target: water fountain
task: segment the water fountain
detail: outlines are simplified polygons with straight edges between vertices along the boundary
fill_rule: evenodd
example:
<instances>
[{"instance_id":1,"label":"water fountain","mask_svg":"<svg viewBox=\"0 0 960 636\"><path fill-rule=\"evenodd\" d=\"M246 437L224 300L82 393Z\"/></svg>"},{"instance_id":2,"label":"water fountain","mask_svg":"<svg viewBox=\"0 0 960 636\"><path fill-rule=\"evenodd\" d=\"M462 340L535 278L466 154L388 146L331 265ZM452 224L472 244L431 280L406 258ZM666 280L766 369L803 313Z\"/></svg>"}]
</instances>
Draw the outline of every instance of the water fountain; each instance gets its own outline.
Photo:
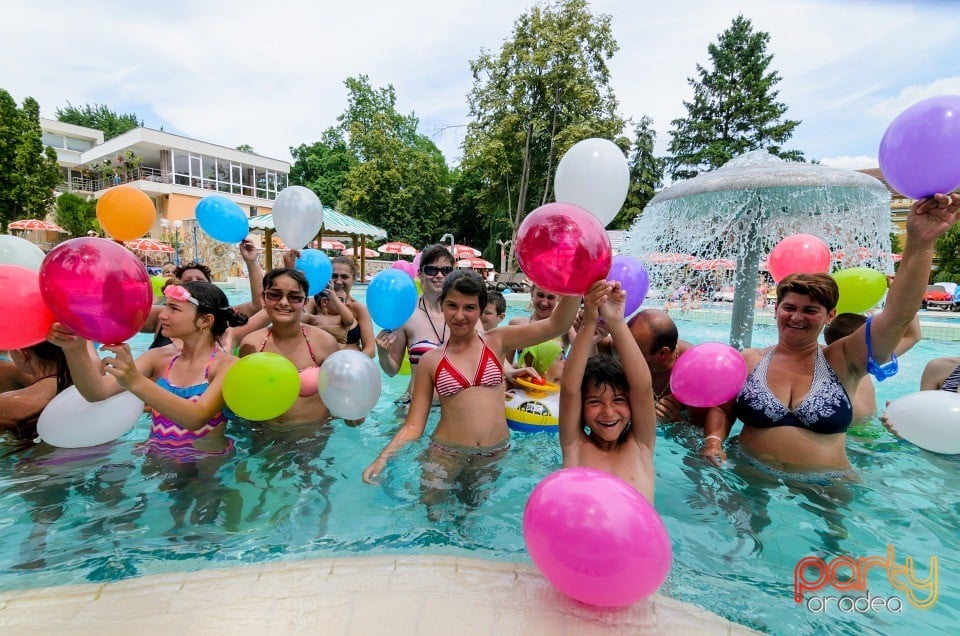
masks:
<instances>
[{"instance_id":1,"label":"water fountain","mask_svg":"<svg viewBox=\"0 0 960 636\"><path fill-rule=\"evenodd\" d=\"M889 237L891 230L889 192L881 182L865 174L816 164L787 162L764 151L753 151L733 159L720 168L666 188L655 196L629 231L621 251L647 263L652 286L661 287L676 283L676 273L682 265L657 265L655 255L669 253L687 254L699 259L727 258L735 262L735 290L731 322L730 344L738 348L750 347L754 315L755 292L761 260L784 237L800 233L818 236L832 249L860 255L859 265L892 273L893 265Z\"/></svg>"}]
</instances>

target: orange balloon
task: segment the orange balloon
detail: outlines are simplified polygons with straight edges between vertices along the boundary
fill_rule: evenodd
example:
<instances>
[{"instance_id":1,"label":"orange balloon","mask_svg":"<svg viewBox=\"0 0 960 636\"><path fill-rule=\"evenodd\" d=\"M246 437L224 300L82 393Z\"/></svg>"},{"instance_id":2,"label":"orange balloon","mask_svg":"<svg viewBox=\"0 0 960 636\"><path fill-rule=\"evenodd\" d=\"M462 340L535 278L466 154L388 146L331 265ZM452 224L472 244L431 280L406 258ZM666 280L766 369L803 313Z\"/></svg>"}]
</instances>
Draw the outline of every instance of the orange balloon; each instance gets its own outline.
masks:
<instances>
[{"instance_id":1,"label":"orange balloon","mask_svg":"<svg viewBox=\"0 0 960 636\"><path fill-rule=\"evenodd\" d=\"M153 225L156 213L154 203L145 193L129 186L117 186L108 190L97 202L96 212L99 223L114 239L121 241L132 241L145 235Z\"/></svg>"}]
</instances>

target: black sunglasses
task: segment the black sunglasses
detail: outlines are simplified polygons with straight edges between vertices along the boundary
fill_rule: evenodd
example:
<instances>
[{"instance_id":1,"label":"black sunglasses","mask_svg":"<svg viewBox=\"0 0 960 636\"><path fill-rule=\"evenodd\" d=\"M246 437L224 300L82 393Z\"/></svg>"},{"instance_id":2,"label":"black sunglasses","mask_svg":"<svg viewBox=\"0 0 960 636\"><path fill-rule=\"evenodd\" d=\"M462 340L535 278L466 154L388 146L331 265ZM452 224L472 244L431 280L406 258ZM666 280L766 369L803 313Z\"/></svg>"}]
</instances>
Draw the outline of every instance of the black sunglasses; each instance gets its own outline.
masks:
<instances>
[{"instance_id":1,"label":"black sunglasses","mask_svg":"<svg viewBox=\"0 0 960 636\"><path fill-rule=\"evenodd\" d=\"M265 290L263 293L264 297L274 303L278 302L286 296L287 299L290 304L301 304L305 302L306 298L305 294L294 292L289 292L285 294L281 291L275 290Z\"/></svg>"},{"instance_id":2,"label":"black sunglasses","mask_svg":"<svg viewBox=\"0 0 960 636\"><path fill-rule=\"evenodd\" d=\"M445 276L450 274L454 270L453 266L446 266L424 265L422 271L429 277L434 277L437 273L441 273Z\"/></svg>"}]
</instances>

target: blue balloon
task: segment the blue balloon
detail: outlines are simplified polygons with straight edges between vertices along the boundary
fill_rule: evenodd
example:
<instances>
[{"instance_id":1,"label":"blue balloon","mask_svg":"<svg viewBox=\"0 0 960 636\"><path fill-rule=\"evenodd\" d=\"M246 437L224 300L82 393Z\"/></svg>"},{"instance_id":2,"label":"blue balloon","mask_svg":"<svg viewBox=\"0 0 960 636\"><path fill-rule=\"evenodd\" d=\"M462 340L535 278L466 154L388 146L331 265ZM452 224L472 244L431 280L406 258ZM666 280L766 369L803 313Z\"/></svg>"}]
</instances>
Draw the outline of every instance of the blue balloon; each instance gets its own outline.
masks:
<instances>
[{"instance_id":1,"label":"blue balloon","mask_svg":"<svg viewBox=\"0 0 960 636\"><path fill-rule=\"evenodd\" d=\"M413 314L416 308L418 296L414 282L406 273L397 269L388 269L378 273L370 283L366 292L366 302L373 322L385 329L396 329L403 325Z\"/></svg>"},{"instance_id":2,"label":"blue balloon","mask_svg":"<svg viewBox=\"0 0 960 636\"><path fill-rule=\"evenodd\" d=\"M296 261L296 268L304 273L307 279L309 287L309 292L312 296L325 289L332 275L332 265L327 255L320 251L315 249L306 249L301 251L301 255Z\"/></svg>"},{"instance_id":3,"label":"blue balloon","mask_svg":"<svg viewBox=\"0 0 960 636\"><path fill-rule=\"evenodd\" d=\"M202 230L216 240L228 243L238 243L245 239L249 233L249 221L241 208L234 202L222 196L212 195L203 198L196 206L195 215L198 223Z\"/></svg>"}]
</instances>

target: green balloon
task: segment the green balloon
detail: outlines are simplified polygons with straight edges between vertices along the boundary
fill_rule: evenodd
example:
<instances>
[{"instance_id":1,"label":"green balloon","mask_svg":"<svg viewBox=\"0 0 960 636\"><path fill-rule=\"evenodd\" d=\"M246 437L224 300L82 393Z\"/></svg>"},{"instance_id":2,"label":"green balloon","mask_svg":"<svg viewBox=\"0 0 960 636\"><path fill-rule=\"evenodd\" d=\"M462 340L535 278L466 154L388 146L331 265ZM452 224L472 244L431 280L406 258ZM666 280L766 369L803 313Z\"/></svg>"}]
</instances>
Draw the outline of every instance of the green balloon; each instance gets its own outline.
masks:
<instances>
[{"instance_id":1,"label":"green balloon","mask_svg":"<svg viewBox=\"0 0 960 636\"><path fill-rule=\"evenodd\" d=\"M165 283L167 279L161 275L157 275L150 277L151 284L154 296L158 298L162 296L162 290Z\"/></svg>"},{"instance_id":2,"label":"green balloon","mask_svg":"<svg viewBox=\"0 0 960 636\"><path fill-rule=\"evenodd\" d=\"M241 358L228 370L223 383L223 396L228 407L242 418L253 421L263 421L273 419L286 412L297 400L300 389L300 381L296 367L283 356L275 353L261 352Z\"/></svg>"},{"instance_id":3,"label":"green balloon","mask_svg":"<svg viewBox=\"0 0 960 636\"><path fill-rule=\"evenodd\" d=\"M883 273L869 268L857 267L841 270L833 273L833 277L839 287L839 301L836 309L837 313L854 313L861 314L873 308L883 297L887 289L886 277Z\"/></svg>"}]
</instances>

